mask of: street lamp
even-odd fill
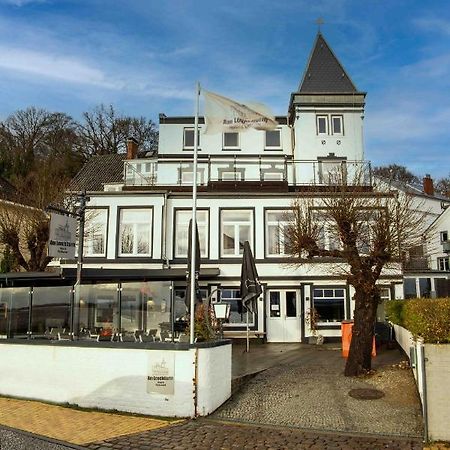
[[[220,303],[213,303],[214,313],[216,318],[219,322],[220,328],[220,336],[222,340],[223,338],[223,327],[222,325],[223,321],[228,319],[230,315],[230,303],[224,303],[218,302]]]

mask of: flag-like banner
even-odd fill
[[[205,134],[211,134],[236,131],[241,132],[251,129],[266,130],[272,130],[276,128],[278,124],[267,108],[261,104],[242,104],[212,92],[203,90],[205,102],[205,119],[206,127]]]

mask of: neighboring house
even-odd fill
[[[404,289],[406,298],[423,297],[446,297],[450,295],[450,202],[443,196],[441,212],[428,227],[424,233],[424,244],[422,249],[419,249],[419,255],[412,255],[410,267],[406,266],[405,271]]]
[[[255,314],[250,316],[252,335],[266,334],[268,342],[300,341],[312,334],[306,320],[308,310],[315,306],[321,317],[319,329],[324,336],[340,336],[340,321],[352,318],[353,290],[339,274],[333,261],[323,259],[297,266],[285,251],[283,228],[287,221],[285,213],[298,195],[306,195],[318,200],[332,192],[336,168],[345,168],[350,180],[356,170],[368,174],[357,191],[372,192],[370,165],[364,161],[363,128],[365,93],[358,90],[325,40],[319,32],[298,90],[291,94],[287,116],[277,117],[279,127],[273,131],[203,135],[204,119],[200,118],[198,181],[198,223],[201,253],[200,285],[204,294],[231,304],[231,322],[225,325],[226,336],[245,334],[245,316],[239,309],[239,285],[243,244],[246,239],[250,242],[264,291]],[[160,114],[158,155],[139,156],[136,142],[129,140],[127,155],[108,155],[91,158],[73,181],[72,191],[86,190],[89,195],[83,278],[90,282],[136,280],[172,280],[175,299],[175,316],[180,319],[186,314],[184,302],[193,171],[194,117],[170,117]],[[382,274],[380,281],[383,299],[403,297],[402,274],[399,266]],[[75,273],[75,261],[60,261],[63,274]],[[335,245],[333,236],[325,230],[323,240],[328,249]]]

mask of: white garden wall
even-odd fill
[[[191,417],[195,416],[194,379],[197,378],[197,413],[203,415],[209,414],[231,396],[231,344],[205,348],[191,348],[183,350],[167,349],[107,348],[103,346],[83,346],[51,344],[17,344],[0,342],[0,394],[11,396],[104,409],[111,409],[144,414],[177,417]],[[163,375],[173,376],[173,381],[169,380],[166,387],[155,387],[155,381],[148,380],[159,373],[163,364]],[[159,371],[155,372],[156,364]],[[197,377],[195,375],[197,362]]]
[[[425,344],[413,340],[411,333],[407,330],[397,325],[394,325],[396,339],[409,358],[411,346],[416,360],[411,362],[413,366],[413,371],[417,384],[423,407],[424,419],[426,421],[428,440],[433,441],[450,441],[450,392],[448,388],[450,384],[450,344]]]

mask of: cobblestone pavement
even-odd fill
[[[90,450],[205,450],[279,450],[283,449],[292,450],[338,450],[379,450],[383,449],[408,450],[417,450],[422,449],[421,440],[417,438],[397,438],[374,436],[358,436],[346,434],[311,432],[293,428],[229,423],[208,419],[199,419],[149,432],[145,432],[91,444],[86,447]]]
[[[308,429],[406,436],[422,437],[422,420],[420,406],[412,373],[408,368],[401,368],[391,363],[402,359],[398,350],[389,350],[377,357],[374,365],[378,367],[373,375],[360,378],[343,377],[344,362],[339,350],[329,346],[318,347],[312,352],[299,352],[297,359],[290,358],[287,362],[271,367],[255,376],[229,401],[213,414],[213,418],[264,424],[291,426]],[[374,388],[384,391],[384,397],[376,400],[357,400],[348,395],[349,391],[355,388]],[[383,366],[383,360],[390,363]]]
[[[0,425],[18,429],[60,440],[78,444],[82,444],[94,441],[167,426],[169,422],[146,417],[140,417],[129,415],[77,410],[35,401],[22,400],[0,397]]]

